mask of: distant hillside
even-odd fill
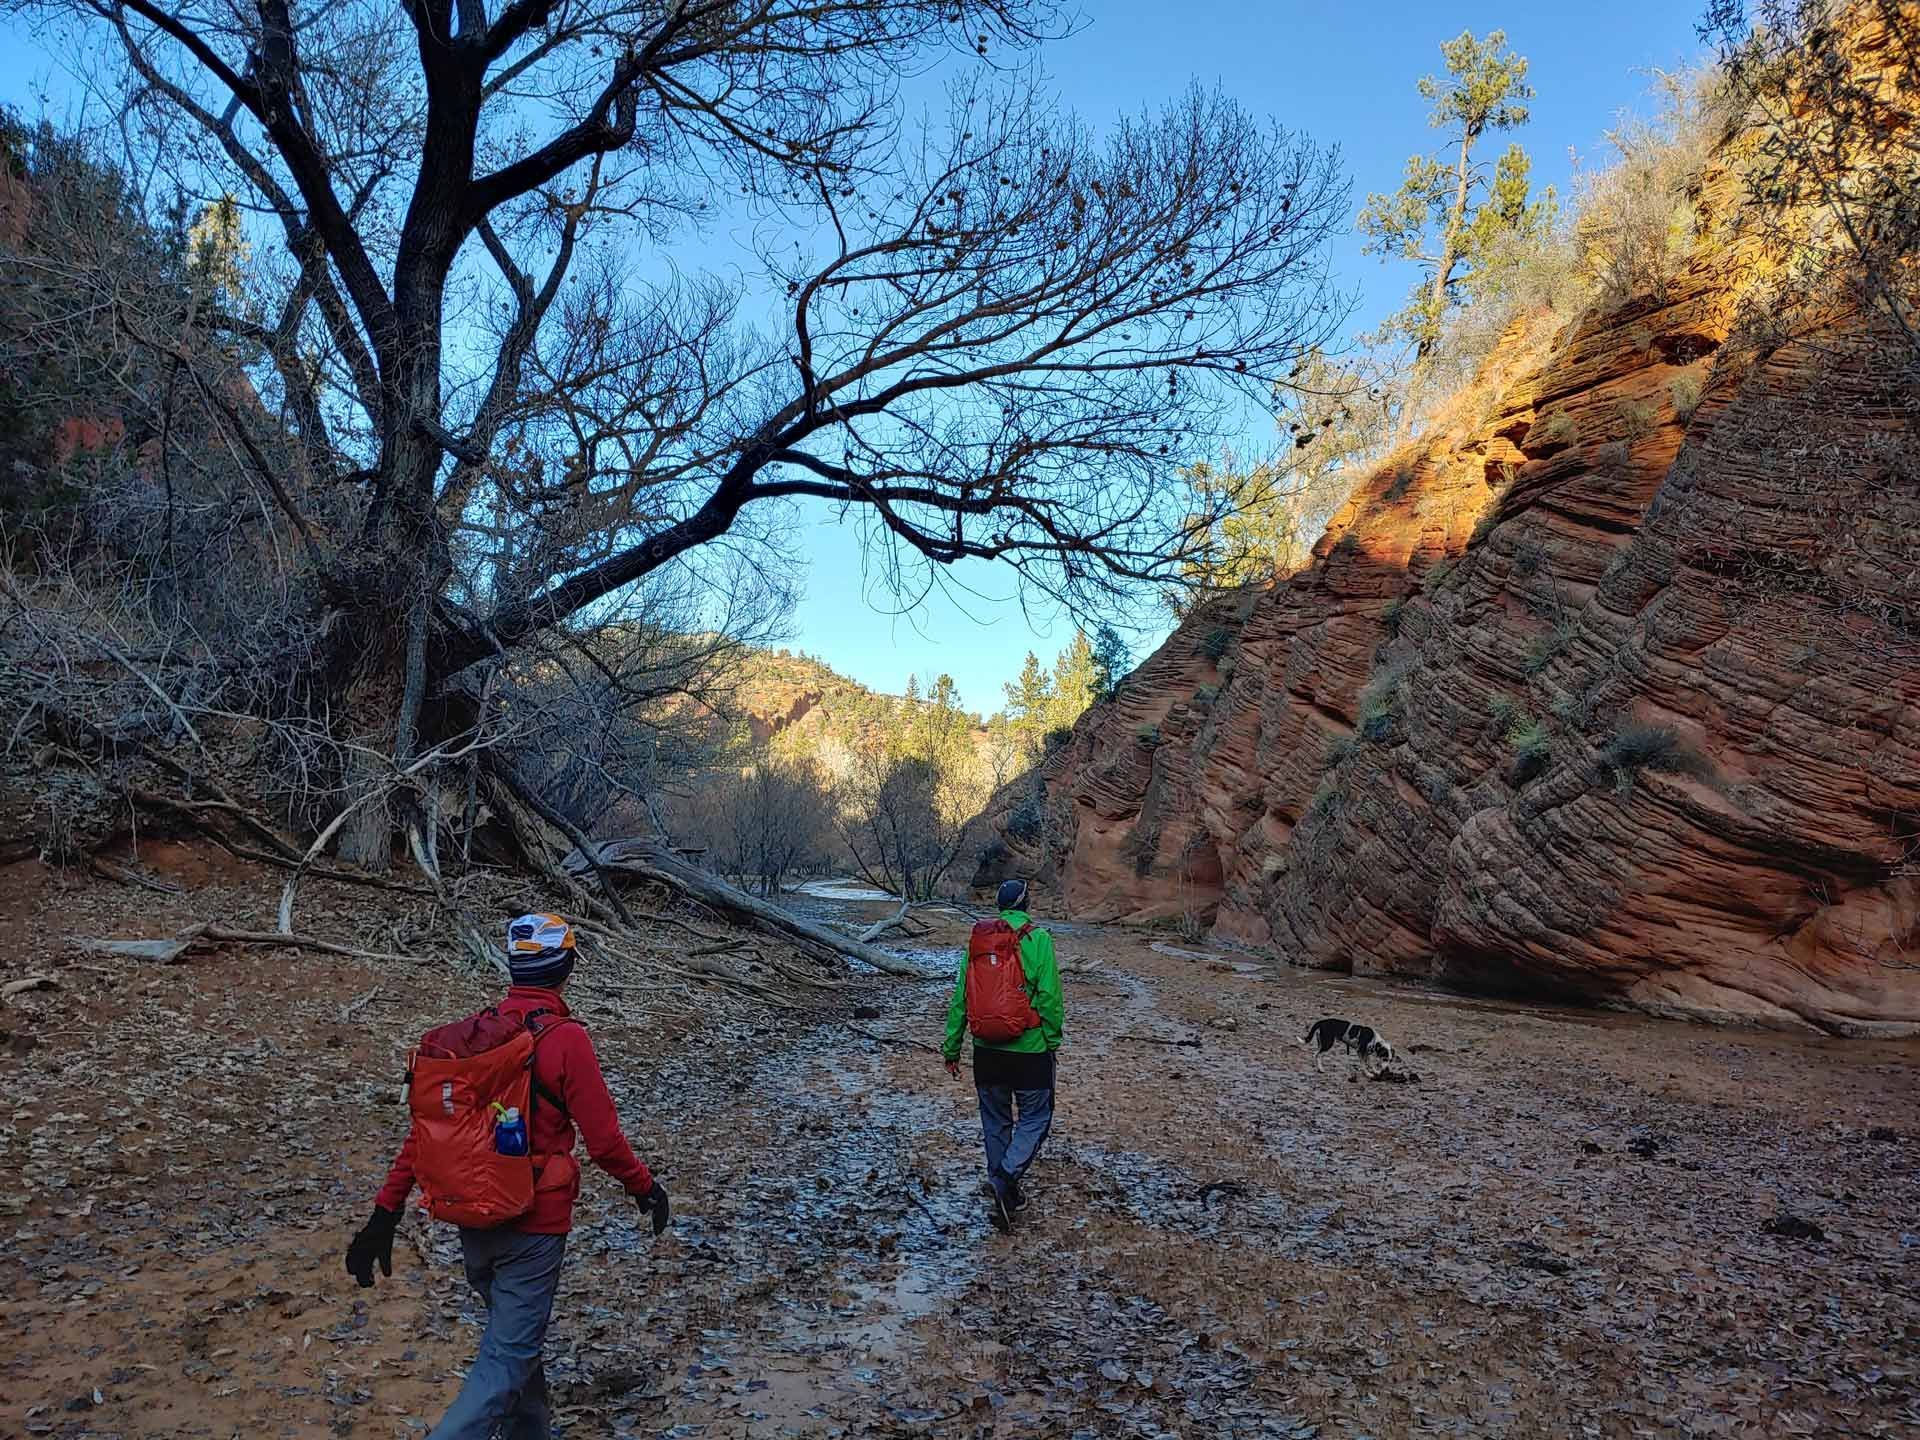
[[[783,650],[751,652],[743,666],[727,707],[733,716],[746,725],[755,743],[764,743],[791,730],[814,736],[836,735],[848,739],[883,732],[894,720],[901,697],[873,691],[815,659]]]

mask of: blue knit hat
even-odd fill
[[[1028,883],[1025,879],[1013,878],[1005,881],[999,887],[997,898],[997,908],[1003,911],[1023,909],[1028,897]]]
[[[572,929],[560,916],[535,912],[510,921],[507,930],[506,954],[512,982],[517,985],[547,988],[560,984],[571,974],[576,958],[576,942]]]

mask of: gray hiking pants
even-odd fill
[[[1051,1086],[1029,1089],[997,1084],[983,1084],[975,1081],[982,1123],[984,1147],[990,1178],[1019,1183],[1049,1134],[1053,1110],[1054,1090]]]
[[[566,1240],[564,1235],[528,1234],[509,1229],[487,1230],[461,1229],[466,1279],[489,1308],[485,1332],[462,1389],[427,1440],[489,1440],[497,1431],[509,1440],[548,1440],[552,1425],[542,1359],[544,1339],[559,1281]]]

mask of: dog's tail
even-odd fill
[[[1312,1043],[1315,1025],[1311,1024],[1303,1035],[1300,1042],[1303,1046]]]

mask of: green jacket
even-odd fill
[[[1031,1003],[1041,1022],[1013,1041],[984,1047],[1011,1052],[1036,1053],[1056,1051],[1063,1040],[1064,1002],[1052,937],[1045,929],[1035,928],[1021,942],[1021,962]],[[965,994],[967,956],[963,951],[948,1011],[943,1054],[948,1061],[958,1061],[967,1032]],[[1002,911],[1000,917],[1016,930],[1028,923],[1028,915],[1021,911]],[[984,1042],[974,1041],[977,1048]]]

